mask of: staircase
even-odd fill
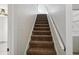
[[[31,40],[29,44],[29,47],[27,51],[27,55],[56,55],[56,52],[54,46],[54,41],[53,43],[52,38],[49,26],[47,18],[47,15],[45,14],[38,14],[37,17],[36,21],[33,32],[32,33]]]

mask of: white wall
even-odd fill
[[[7,23],[8,25],[7,20],[8,19],[7,16],[1,16],[0,14],[0,41],[7,41]]]
[[[73,38],[72,36],[73,40],[73,52],[75,53],[79,53],[79,4],[73,4],[72,7],[73,10],[71,11],[73,11],[72,16],[73,17],[72,22],[72,32]]]
[[[13,41],[12,42],[14,41],[13,45],[14,47],[13,46],[14,50],[14,54],[24,54],[25,53],[25,49],[29,48],[28,47],[28,43],[30,39],[32,32],[31,34],[33,27],[34,23],[36,19],[37,7],[37,5],[31,5],[33,4],[27,5],[29,4],[25,4],[21,5],[23,4],[17,4],[19,5],[16,4],[14,5],[9,5],[9,30],[10,31],[13,31],[13,33],[10,32],[9,35],[9,36],[13,35],[11,36],[13,37],[9,37],[9,42],[12,38]],[[12,20],[12,23],[10,23],[11,22]]]
[[[73,51],[72,50],[73,47],[72,47],[72,29],[71,29],[71,25],[72,25],[71,20],[72,18],[71,17],[72,15],[71,14],[72,14],[72,6],[71,5],[65,5],[65,4],[50,4],[50,5],[48,5],[46,7],[48,11],[48,14],[54,22],[55,24],[61,37],[60,39],[62,39],[65,45],[66,51],[64,51],[66,54],[72,54]],[[58,40],[59,38],[57,38],[57,36],[55,32],[53,33],[54,34],[55,41],[54,41],[55,42],[55,46],[57,51],[59,52],[58,54],[62,54],[62,53],[65,54],[62,52],[64,50],[60,49],[59,45],[60,46]],[[52,28],[52,27],[51,27]],[[55,29],[55,28],[54,29]],[[53,30],[52,30],[53,31]],[[55,33],[55,34],[54,33]],[[56,40],[57,39],[57,40]],[[57,42],[58,42],[58,43]],[[57,43],[57,44],[56,44]],[[60,43],[61,44],[61,43]]]
[[[49,21],[51,27],[50,28],[51,28],[51,32],[52,32],[53,38],[54,39],[55,47],[56,48],[57,54],[65,54],[65,51],[64,51],[64,45],[63,45],[62,41],[64,42],[64,44],[66,43],[66,18],[65,18],[65,5],[62,4],[62,5],[61,4],[50,4],[50,5],[46,5],[47,11],[48,11],[48,16],[50,16],[47,18],[50,20],[52,19],[52,21]],[[57,30],[56,29],[54,25],[56,25],[57,28]],[[55,22],[55,24],[53,24],[53,21]],[[61,38],[62,38],[62,41],[61,41]],[[58,32],[57,32],[58,29]],[[59,36],[60,33],[60,36]],[[61,38],[60,37],[61,36]],[[59,33],[58,32],[59,32]]]
[[[79,4],[72,4],[72,9],[75,10],[79,10]]]
[[[7,53],[7,24],[8,24],[7,20],[8,20],[7,16],[1,15],[0,16],[0,55],[6,55]],[[0,9],[2,8],[6,10],[5,11],[8,9],[8,5],[6,4],[0,4]],[[0,11],[1,11],[2,10],[0,10]]]
[[[45,4],[38,4],[38,14],[48,14],[48,13],[45,7]]]
[[[0,14],[0,55],[4,55],[7,54],[7,24],[8,24],[7,20],[7,16],[1,16]]]
[[[57,53],[57,55],[64,55],[65,53],[63,44],[59,35],[56,29],[54,22],[53,22],[51,17],[48,15],[48,19],[50,27],[51,33],[53,38],[54,46],[55,44],[55,49]]]
[[[79,36],[73,36],[73,52],[78,53],[79,53]]]
[[[59,4],[54,5],[56,4],[50,4],[52,5],[47,5],[48,13],[52,18],[54,21],[61,36],[63,40],[63,41],[65,45],[66,37],[66,21],[65,18],[66,20],[65,15],[65,5],[61,4],[63,5]]]
[[[76,9],[77,10],[72,10],[72,19],[73,17],[72,22],[72,30],[73,28],[72,32],[73,30],[73,35],[75,35],[79,36],[79,4],[72,4],[72,9]]]

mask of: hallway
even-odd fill
[[[44,4],[46,5],[42,4],[22,4],[24,5],[20,4],[16,4],[10,5],[12,4],[8,5],[9,15],[8,19],[9,23],[8,22],[9,26],[8,24],[9,29],[7,30],[9,31],[8,36],[9,40],[8,41],[9,52],[8,52],[9,54],[18,55],[65,55],[69,53],[70,54],[72,54],[72,49],[70,48],[72,48],[71,44],[70,45],[67,41],[66,43],[67,39],[68,41],[70,40],[70,44],[71,42],[72,43],[71,39],[70,39],[65,38],[68,37],[68,38],[72,36],[68,35],[69,33],[71,34],[70,32],[68,32],[70,27],[66,27],[66,25],[69,26],[66,24],[71,24],[66,20],[70,20],[69,16],[67,17],[69,18],[65,18],[68,16],[64,16],[66,15],[70,15],[72,13],[69,13],[71,9],[70,8],[71,6],[63,4]],[[66,7],[70,7],[68,8]],[[68,33],[66,33],[67,31]]]
[[[72,23],[72,11],[73,5],[63,4],[8,4],[8,5],[7,9],[8,7],[7,27],[6,25],[7,29],[7,34],[5,38],[6,38],[7,39],[7,43],[5,49],[7,54],[10,55],[70,55],[70,54],[72,55],[74,51],[79,51],[79,48],[77,48],[78,44],[76,43],[78,43],[77,38],[75,41],[75,37],[73,41],[73,38],[72,33],[72,29],[74,30],[76,28],[78,30],[76,26],[72,27],[73,26]],[[6,31],[6,29],[4,28],[5,31],[2,31],[1,29],[1,33]],[[76,19],[76,17],[73,18]],[[2,35],[4,34],[0,34]],[[74,44],[73,42],[74,40]],[[76,34],[76,31],[75,32]],[[3,36],[2,37],[4,38]]]
[[[1,0],[0,3],[0,59],[79,59],[79,27],[79,0]]]

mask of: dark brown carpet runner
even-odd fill
[[[33,32],[32,33],[31,40],[29,44],[29,47],[26,53],[28,54],[26,55],[56,55],[55,47],[54,46],[54,41],[53,43],[52,38],[49,26],[47,18],[47,15],[45,14],[38,14],[36,20]]]

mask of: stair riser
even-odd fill
[[[51,35],[51,33],[49,32],[34,32],[31,34],[36,35]]]
[[[47,22],[48,24],[48,21],[46,20],[38,20],[35,22]]]
[[[40,15],[42,16],[38,15],[37,18],[47,18],[47,16],[45,15]]]
[[[38,47],[36,48],[53,48],[54,47],[53,43],[51,44],[41,44],[37,43],[39,44],[34,43],[30,43],[30,47],[32,48],[36,47],[34,48]]]
[[[46,20],[38,20],[35,22],[39,22],[41,23],[44,22],[42,23],[46,22],[48,23],[48,21]]]
[[[48,28],[47,28],[35,27],[34,30],[50,30],[49,26]]]
[[[48,22],[36,22],[36,24],[48,24]]]
[[[52,37],[31,37],[32,40],[37,41],[52,41]]]
[[[37,16],[37,19],[45,19],[43,18],[47,19],[47,17],[45,16],[41,17],[43,16]]]
[[[38,16],[37,19],[47,19],[47,17],[43,16],[45,17]]]
[[[56,55],[56,52],[46,53],[48,52],[44,53],[38,52],[32,52],[30,51],[26,54],[31,55]]]
[[[49,25],[35,25],[35,27],[49,27]]]
[[[37,24],[43,24],[41,25],[45,24],[49,24],[47,23],[34,23]]]
[[[48,22],[48,20],[44,19],[40,19],[42,20],[39,19],[35,21],[38,22]]]

